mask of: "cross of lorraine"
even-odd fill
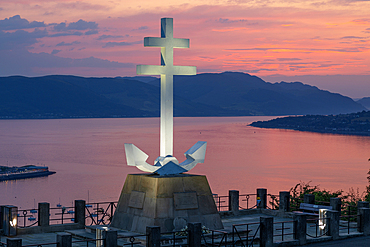
[[[177,159],[173,156],[173,75],[196,75],[196,66],[173,66],[173,48],[189,48],[189,39],[181,39],[173,37],[173,18],[161,18],[161,37],[144,37],[144,47],[161,47],[161,65],[137,65],[137,74],[142,75],[161,75],[160,127],[160,155],[155,161],[153,166],[146,162],[148,155],[142,151],[133,144],[125,144],[126,159],[129,166],[134,166],[143,171],[156,173],[160,175],[172,175],[186,172],[193,168],[198,163],[204,163],[207,142],[199,141],[184,154],[187,159],[183,162],[179,163]]]

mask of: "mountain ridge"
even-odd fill
[[[0,118],[59,118],[82,117],[159,117],[160,97],[159,79],[155,77],[101,77],[83,77],[68,75],[50,75],[39,77],[30,77],[18,76],[0,77]],[[283,115],[328,114],[335,114],[356,112],[366,110],[362,105],[345,96],[320,89],[316,87],[297,82],[289,83],[285,82],[273,83],[266,82],[259,77],[239,72],[224,72],[220,73],[205,73],[192,76],[174,76],[174,116],[220,116]]]

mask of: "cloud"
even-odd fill
[[[55,49],[50,53],[53,55],[57,54],[58,53],[62,51],[60,50]]]
[[[76,10],[89,11],[93,11],[95,10],[100,11],[104,10],[106,11],[112,8],[107,7],[107,4],[102,5],[96,4],[91,4],[86,2],[78,1],[72,1],[69,3],[58,3],[56,7],[58,9],[69,9],[73,11]]]
[[[76,41],[69,43],[65,43],[64,41],[62,42],[57,44],[56,46],[69,46],[77,44],[80,44],[81,42]]]
[[[98,28],[98,24],[95,22],[87,22],[81,19],[79,21],[70,23],[67,28],[69,29],[67,30],[81,30],[96,29]]]
[[[338,48],[330,48],[326,49],[324,48],[320,49],[316,48],[292,48],[286,47],[288,48],[279,47],[281,48],[273,47],[266,47],[262,48],[251,48],[231,49],[226,49],[224,50],[233,51],[266,51],[287,52],[288,51],[295,52],[309,53],[314,52],[320,52],[324,51],[329,52],[344,52],[342,53],[363,52],[369,50],[369,48],[365,47],[358,47]]]
[[[45,23],[43,22],[36,22],[38,21],[29,22],[28,20],[24,19],[21,18],[20,15],[15,15],[15,16],[8,18],[3,19],[5,20],[0,20],[0,30],[11,30],[26,29],[33,28],[46,27]]]
[[[216,20],[216,22],[223,23],[231,23],[244,22],[248,22],[248,20],[244,19],[230,20],[232,19],[224,18],[220,18]]]
[[[298,61],[303,59],[297,58],[277,58],[278,61]]]
[[[46,37],[48,34],[46,30],[41,30],[37,29],[32,32],[28,32],[23,30],[18,30],[14,32],[6,32],[0,31],[0,50],[6,50],[21,49],[23,50],[38,42],[37,39],[40,38]]]
[[[67,24],[63,22],[55,25],[54,28],[55,31],[64,31],[77,30],[81,31],[83,30],[96,29],[98,28],[98,24],[95,22],[88,22],[81,19],[79,21],[75,22],[73,22],[67,25]]]
[[[352,36],[345,36],[343,37],[339,38],[341,39],[363,39],[366,37]]]
[[[115,36],[113,35],[102,35],[100,36],[99,36],[97,40],[111,39],[122,38],[124,37],[120,35]],[[128,36],[130,35],[125,35]]]
[[[89,30],[91,31],[87,31],[83,34],[87,35],[91,35],[96,34],[99,32],[96,30]]]
[[[102,47],[105,48],[109,47],[122,46],[129,46],[137,44],[141,44],[144,42],[142,41],[135,41],[133,42],[108,42]]]
[[[50,35],[48,36],[50,37],[54,37],[69,36],[80,36],[84,34],[81,32],[64,32],[62,33],[58,33]]]
[[[364,19],[356,19],[351,21],[357,23],[361,24],[365,24],[370,23],[370,19],[366,18],[362,18]]]
[[[148,26],[140,26],[140,27],[136,29],[132,29],[131,31],[136,31],[147,30],[148,28]]]
[[[65,69],[88,68],[92,68],[91,73],[95,73],[92,70],[100,68],[110,70],[125,68],[133,68],[136,66],[131,63],[127,63],[113,62],[105,59],[101,59],[93,57],[78,59],[65,58],[46,53],[32,53],[22,50],[16,50],[12,51],[6,50],[0,50],[0,76],[19,75],[34,76],[43,75],[43,71],[47,70],[50,73],[59,74],[61,69]]]

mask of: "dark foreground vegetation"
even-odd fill
[[[299,205],[303,202],[304,196],[306,194],[311,194],[315,196],[315,204],[320,205],[330,205],[330,198],[341,198],[342,204],[342,215],[349,215],[353,213],[357,212],[357,206],[359,201],[365,201],[370,202],[370,168],[367,175],[368,184],[365,191],[360,192],[359,188],[350,188],[348,192],[344,192],[343,190],[331,191],[321,189],[317,186],[310,185],[310,182],[300,182],[290,189],[290,210],[295,211],[299,209]],[[271,208],[278,209],[279,205],[278,197],[274,197],[272,202]]]
[[[317,115],[295,116],[286,117],[278,118],[267,121],[260,121],[251,123],[250,126],[265,128],[291,129],[295,130],[316,132],[323,133],[348,134],[353,135],[363,135],[370,136],[370,111],[363,111],[361,112],[353,113],[349,114],[329,115]]]

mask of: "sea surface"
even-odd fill
[[[255,193],[256,188],[267,188],[268,193],[276,194],[280,191],[286,191],[300,182],[308,182],[312,185],[318,185],[323,189],[348,191],[353,188],[362,192],[367,184],[366,174],[370,167],[370,136],[357,136],[326,134],[274,129],[263,129],[247,126],[251,122],[259,120],[267,120],[275,117],[201,117],[197,118],[174,118],[174,155],[181,162],[186,159],[183,154],[198,141],[207,141],[206,163],[197,165],[190,173],[206,175],[213,193],[226,196],[229,190],[239,190],[241,194]],[[133,143],[149,155],[148,162],[152,164],[159,155],[159,118],[136,118],[134,119],[64,119],[42,120],[0,120],[0,165],[17,166],[28,164],[45,165],[57,174],[46,177],[0,182],[0,205],[15,205],[22,209],[37,207],[37,202],[49,202],[53,208],[59,203],[70,207],[75,199],[83,199],[90,202],[117,201],[127,174],[142,173],[137,168],[126,166],[123,143]]]

